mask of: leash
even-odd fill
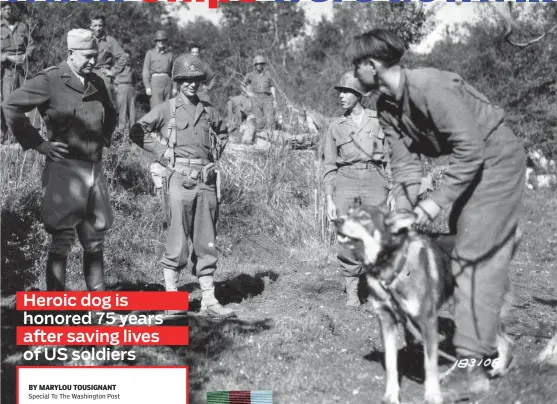
[[[388,281],[384,280],[380,280],[379,283],[389,298],[391,303],[399,317],[405,320],[406,329],[410,332],[415,340],[423,345],[423,337],[418,327],[414,322],[401,307],[397,300],[394,292],[391,287],[403,272],[404,265],[400,265],[392,277]],[[457,358],[443,351],[438,346],[438,355],[452,362],[456,362]]]

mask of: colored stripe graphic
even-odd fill
[[[207,404],[272,404],[272,391],[216,391],[214,392],[207,392]]]

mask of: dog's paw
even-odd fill
[[[386,394],[383,398],[381,402],[381,404],[400,404],[400,400],[399,399],[398,394],[394,395],[390,394]]]

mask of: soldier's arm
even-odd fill
[[[106,147],[110,147],[113,134],[117,126],[118,122],[118,111],[112,103],[107,89],[102,79],[98,77],[95,84],[97,88],[100,88],[102,92],[103,104],[105,111],[105,115],[103,124],[104,146]]]
[[[161,160],[168,146],[160,143],[157,139],[152,137],[151,133],[156,132],[160,132],[165,122],[164,115],[164,108],[168,109],[168,102],[158,105],[154,108],[131,127],[129,135],[132,141],[142,148],[154,154],[157,160]]]
[[[126,63],[126,59],[125,52],[117,41],[112,37],[112,51],[114,59],[114,63],[111,69],[110,69],[114,76],[122,72],[125,67]]]
[[[147,89],[151,88],[151,83],[150,85],[151,80],[150,69],[151,57],[151,53],[149,49],[145,55],[142,73],[143,82],[145,87],[145,89]]]
[[[44,141],[36,128],[31,123],[25,114],[37,107],[46,109],[51,99],[50,83],[47,75],[44,71],[25,83],[19,88],[12,92],[2,104],[3,113],[6,123],[24,150],[35,149],[41,145]]]
[[[482,132],[475,118],[458,94],[449,86],[430,85],[424,94],[425,103],[435,127],[434,129],[446,138],[452,149],[450,162],[444,174],[443,184],[432,193],[430,197],[436,204],[442,207],[452,203],[467,189],[482,166],[484,158],[483,152],[484,144],[481,134]]]
[[[398,209],[412,210],[417,201],[421,182],[422,170],[420,155],[409,150],[403,139],[402,134],[398,132],[392,124],[388,116],[384,113],[380,113],[380,124],[387,140],[387,146],[389,150],[390,163],[392,179],[392,192],[395,199],[396,207]]]
[[[324,156],[324,163],[323,182],[325,190],[325,195],[333,195],[335,190],[335,181],[338,169],[336,162],[337,158],[337,150],[336,143],[334,137],[334,126],[332,123],[329,127],[325,136],[324,148],[323,152]]]

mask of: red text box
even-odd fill
[[[188,292],[94,292],[80,291],[78,292],[16,292],[16,310],[23,310],[133,310],[188,310],[189,304]]]
[[[84,346],[101,345],[113,346],[124,345],[168,345],[183,346],[188,345],[189,339],[188,326],[136,326],[124,327],[104,326],[100,327],[88,326],[77,327],[63,326],[48,326],[44,327],[28,326],[17,326],[16,331],[16,345],[42,345],[46,346],[59,345],[80,345]]]

